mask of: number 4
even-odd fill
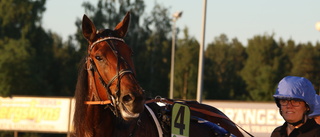
[[[184,119],[185,107],[183,106],[182,105],[179,109],[174,121],[174,127],[179,128],[180,130],[180,135],[183,135],[183,131],[185,128]],[[179,123],[178,121],[179,118]]]
[[[179,103],[175,103],[173,106],[172,111],[171,128],[171,137],[189,137],[190,121],[190,110],[188,106]]]

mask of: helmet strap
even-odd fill
[[[294,126],[294,127],[300,125],[298,124],[303,124],[305,120],[304,116],[302,119],[298,121],[293,123],[289,123],[288,121],[288,123]]]
[[[302,119],[298,121],[293,123],[289,123],[288,121],[288,123],[294,126],[295,127],[299,125],[304,123],[306,119],[306,112],[302,117]]]

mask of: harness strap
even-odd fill
[[[116,75],[111,79],[107,85],[108,88],[111,84],[112,84],[114,80],[118,78],[119,80],[119,76],[120,77],[126,73],[132,73],[133,75],[133,72],[129,69],[126,69],[122,70]]]
[[[163,137],[163,132],[159,122],[151,108],[145,104],[145,106],[151,115],[156,125],[159,136],[159,137]]]

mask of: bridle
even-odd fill
[[[89,45],[89,54],[86,59],[87,68],[88,74],[90,70],[94,77],[94,75],[95,71],[98,74],[100,82],[104,87],[105,88],[108,95],[108,100],[102,100],[99,96],[97,97],[99,101],[86,101],[85,104],[94,105],[108,105],[105,107],[109,107],[116,116],[118,116],[118,113],[117,108],[120,102],[119,100],[120,96],[120,78],[124,75],[128,73],[129,74],[133,74],[134,77],[135,75],[130,66],[120,54],[111,40],[116,40],[121,42],[125,42],[122,38],[114,37],[105,37],[103,38],[98,40]],[[93,60],[90,56],[91,51],[94,47],[97,44],[104,41],[106,41],[111,49],[114,55],[116,56],[117,60],[117,72],[115,76],[114,76],[107,82],[102,78],[101,74],[98,70],[96,65]],[[118,79],[117,83],[116,96],[113,95],[110,89],[111,84],[116,80],[117,79]],[[123,61],[127,67],[127,69],[121,69],[120,71],[120,61]],[[95,92],[97,95],[96,90],[92,92]]]

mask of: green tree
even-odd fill
[[[141,85],[149,92],[151,97],[159,95],[163,97],[168,96],[169,86],[169,79],[171,51],[171,45],[169,37],[170,37],[169,33],[171,32],[171,27],[168,9],[158,4],[156,4],[151,12],[151,15],[147,16],[144,20],[144,24],[147,35],[145,42],[145,47],[140,47],[141,50],[139,54],[135,59],[137,70],[138,75],[138,80],[141,81]],[[141,43],[144,41],[140,41]]]
[[[58,83],[65,77],[59,77],[65,69],[55,57],[59,56],[58,50],[62,53],[61,45],[61,41],[54,41],[57,36],[50,33],[44,30],[41,25],[42,14],[45,10],[45,4],[46,0],[7,0],[5,1],[0,1],[0,48],[1,55],[0,56],[0,96],[21,95],[53,96],[54,95],[73,95],[72,91],[68,85],[66,89],[65,83]],[[49,135],[34,133],[19,133],[19,136],[29,137],[50,136]],[[0,136],[13,136],[12,132],[1,132]],[[52,136],[62,136],[60,134]],[[65,87],[64,91],[60,90]],[[65,76],[71,76],[70,75],[63,75]]]
[[[20,1],[12,0],[1,1],[0,6],[5,8],[0,9],[0,23],[1,27],[0,34],[0,50],[1,54],[0,65],[0,93],[2,96],[15,95],[30,95],[61,96],[72,95],[75,83],[76,72],[74,72],[75,66],[75,62],[73,57],[75,52],[75,48],[73,45],[67,46],[68,42],[64,44],[59,36],[53,33],[44,30],[41,25],[42,14],[45,9],[45,0]],[[66,79],[65,76],[71,76]]]
[[[200,45],[194,37],[189,36],[188,29],[189,28],[185,28],[183,32],[184,32],[184,38],[178,40],[177,49],[175,60],[175,65],[174,69],[175,73],[174,86],[174,96],[175,98],[188,99],[195,99],[196,96],[197,86],[198,66],[199,48]]]
[[[280,79],[284,77],[282,65],[283,58],[281,49],[275,41],[272,36],[265,35],[263,36],[256,36],[253,38],[248,40],[248,45],[247,50],[248,58],[243,69],[241,73],[242,78],[246,81],[247,89],[249,93],[248,100],[258,100],[260,101],[273,100],[272,94],[274,94],[275,88]]]
[[[319,90],[319,83],[315,83],[315,82],[319,81],[320,69],[319,71],[320,64],[319,59],[320,61],[320,54],[319,47],[315,47],[310,43],[306,43],[308,44],[301,44],[299,45],[300,49],[292,59],[293,67],[291,71],[291,75],[299,76],[304,77],[308,79],[313,82],[315,88]]]
[[[46,0],[19,1],[15,0],[0,1],[0,4],[0,24],[1,28],[0,33],[0,43],[1,45],[0,50],[1,54],[0,67],[0,95],[5,96],[12,95],[10,94],[31,95],[38,94],[44,91],[44,87],[46,88],[49,84],[42,86],[41,83],[46,83],[45,76],[43,67],[46,66],[40,63],[48,61],[46,59],[50,58],[50,54],[42,53],[42,51],[49,48],[45,47],[49,44],[50,49],[50,38],[46,34],[41,26],[41,22],[42,14],[45,9],[44,5]]]
[[[319,69],[317,69],[317,72],[314,76],[313,81],[312,81],[315,87],[315,89],[319,95],[320,93],[320,73]],[[320,58],[320,43],[318,42],[316,43],[314,48],[316,53],[315,54],[316,67],[315,68],[320,68],[320,60],[319,62]]]
[[[299,48],[296,47],[295,42],[291,39],[289,39],[286,43],[281,40],[283,39],[280,39],[279,44],[279,46],[282,50],[282,54],[283,58],[282,67],[284,71],[283,72],[284,76],[289,75],[290,75],[291,70],[293,65],[292,62],[292,58],[294,58],[294,57],[299,49]]]
[[[49,33],[50,36],[53,40],[53,46],[52,48],[54,60],[51,62],[52,70],[51,69],[52,73],[53,84],[55,91],[56,92],[52,95],[59,96],[73,96],[75,88],[77,77],[78,72],[77,71],[78,67],[78,63],[80,62],[82,55],[78,51],[75,46],[71,37],[70,37],[68,41],[64,42],[63,42],[61,37],[58,35],[54,33]]]
[[[244,66],[244,62],[246,58],[245,48],[242,45],[237,39],[234,39],[230,42],[225,34],[221,34],[219,37],[215,38],[215,41],[209,44],[205,54],[206,58],[205,73],[206,71],[205,80],[205,90],[206,98],[211,99],[239,99],[244,98],[246,93],[244,80],[242,80],[240,73],[241,70]]]

